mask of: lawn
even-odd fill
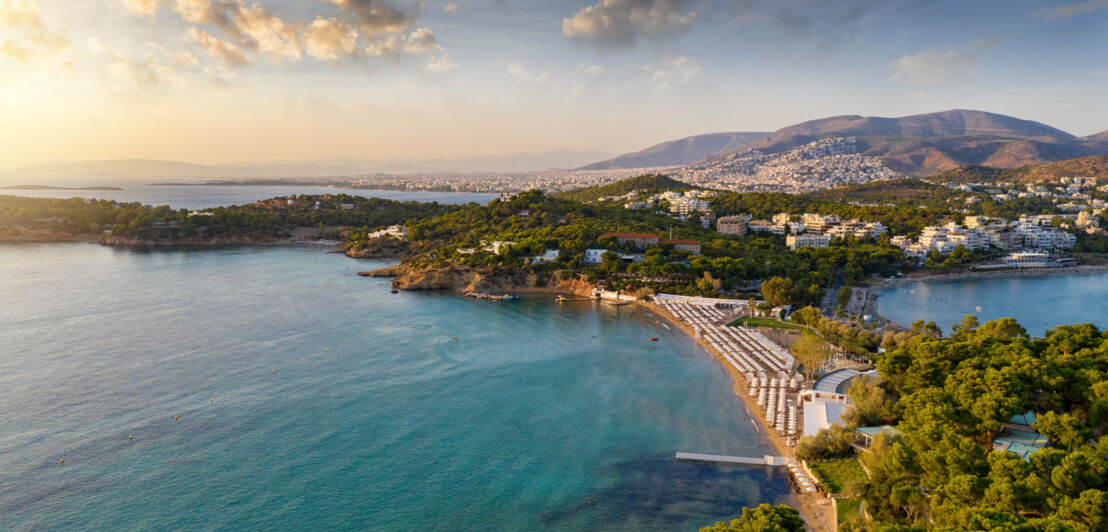
[[[861,500],[860,498],[840,498],[836,500],[837,508],[837,522],[841,524],[858,516],[860,508]]]
[[[812,462],[809,467],[828,491],[835,494],[841,494],[844,487],[853,481],[864,482],[867,477],[861,466],[855,458]]]
[[[757,317],[744,317],[730,323],[729,326],[736,327],[742,326],[761,327],[766,327],[791,330],[799,330],[803,335],[819,337],[815,332],[801,325],[782,321],[773,318]]]
[[[803,330],[807,330],[803,325],[784,322],[773,318],[757,317],[743,317],[729,324],[734,327],[741,326],[768,327],[784,329]]]

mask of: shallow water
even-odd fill
[[[1013,317],[1033,336],[1039,336],[1056,325],[1091,322],[1102,328],[1108,327],[1108,273],[1086,274],[1064,274],[973,279],[905,284],[882,292],[877,304],[880,314],[898,323],[907,325],[916,320],[934,321],[947,331],[967,314],[977,315],[981,323],[1004,317]]]
[[[656,319],[640,310],[589,303],[554,304],[548,297],[528,297],[516,303],[490,303],[442,293],[390,293],[387,280],[356,277],[353,273],[382,264],[297,248],[242,248],[199,251],[131,251],[81,244],[0,245],[0,529],[415,529],[689,529],[736,516],[741,506],[784,500],[787,480],[762,468],[739,469],[674,463],[676,450],[759,456],[764,454],[740,399],[732,394],[729,375],[686,335],[656,325]]]

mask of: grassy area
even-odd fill
[[[837,500],[837,522],[841,524],[858,517],[861,503],[861,498],[841,498]]]
[[[743,317],[729,324],[734,327],[741,326],[764,327],[768,327],[784,329],[802,330],[807,330],[804,326],[786,322],[771,318],[759,317]]]
[[[832,493],[841,494],[844,487],[853,482],[858,483],[864,482],[867,478],[866,473],[855,458],[846,459],[812,462],[810,468],[827,490]]]

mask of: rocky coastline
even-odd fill
[[[357,273],[361,276],[393,278],[392,287],[399,290],[464,290],[481,293],[495,293],[508,292],[569,294],[583,296],[590,295],[595,287],[590,283],[575,277],[571,279],[562,279],[558,272],[547,274],[539,274],[526,272],[500,272],[489,269],[454,266],[419,269],[414,269],[404,263]]]

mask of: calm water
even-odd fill
[[[726,374],[684,335],[661,328],[644,312],[588,303],[558,305],[539,297],[496,304],[439,293],[390,294],[387,280],[355,277],[354,272],[380,264],[295,248],[140,252],[80,244],[0,245],[0,530],[55,529],[449,529],[470,530],[689,529],[737,515],[740,506],[784,500],[788,486],[781,473],[677,464],[672,457],[676,450],[758,455],[764,452]]]
[[[1012,317],[1021,323],[1032,336],[1039,336],[1056,325],[1089,322],[1108,329],[1108,273],[1093,274],[1051,275],[918,283],[904,285],[882,292],[879,301],[879,313],[893,321],[906,325],[918,319],[934,321],[948,331],[967,314],[977,315],[982,323],[1004,317]]]
[[[0,194],[6,194],[31,197],[68,198],[78,197],[83,198],[110,199],[123,202],[138,202],[153,206],[168,205],[174,208],[194,209],[243,204],[286,195],[341,193],[359,196],[383,198],[401,201],[437,202],[447,204],[461,204],[471,202],[486,204],[498,195],[486,194],[350,189],[315,186],[215,186],[193,185],[153,185],[147,182],[129,181],[110,182],[70,181],[59,180],[46,182],[39,178],[35,180],[22,180],[5,177],[0,186],[42,183],[53,186],[115,186],[124,190],[94,191],[70,190],[0,190]]]

